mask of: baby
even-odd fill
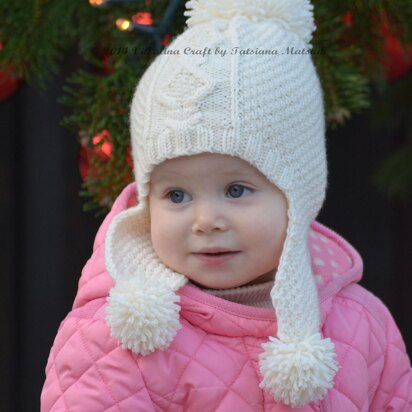
[[[245,412],[268,411],[412,411],[412,371],[403,340],[388,310],[378,298],[357,284],[362,275],[362,260],[354,248],[336,233],[315,221],[324,201],[327,182],[324,109],[320,84],[310,54],[291,55],[281,50],[309,48],[314,28],[312,7],[308,0],[194,0],[187,2],[188,29],[170,44],[170,53],[159,54],[138,83],[131,107],[131,140],[136,181],[123,190],[96,236],[93,255],[84,268],[73,308],[60,327],[49,358],[41,401],[42,411],[176,411]],[[234,50],[275,50],[279,53],[230,53]],[[211,50],[210,54],[184,53],[184,49],[200,50]]]
[[[240,158],[220,154],[204,153],[196,155],[168,160],[156,166],[152,173],[150,194],[151,238],[154,250],[163,263],[176,272],[185,274],[193,282],[206,288],[223,289],[269,281],[273,282],[275,269],[278,265],[287,228],[287,203],[283,193],[255,168]]]

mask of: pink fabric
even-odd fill
[[[84,267],[73,309],[61,324],[51,351],[46,369],[46,378],[41,397],[41,412],[64,411],[82,412],[123,411],[256,412],[260,411],[285,412],[293,409],[275,402],[272,397],[258,387],[261,377],[258,365],[258,355],[268,336],[276,334],[276,318],[273,310],[244,306],[215,297],[189,285],[180,290],[182,327],[169,349],[141,357],[121,348],[118,341],[110,337],[110,332],[104,320],[107,294],[113,283],[105,270],[104,257],[104,240],[109,223],[115,215],[131,205],[135,196],[135,184],[130,184],[120,195],[97,234],[92,256]],[[403,340],[390,313],[380,300],[357,283],[362,275],[362,261],[358,253],[343,238],[319,223],[314,222],[311,228],[309,243],[321,304],[322,333],[334,342],[341,367],[335,378],[335,385],[321,402],[314,402],[293,411],[353,412],[382,411],[412,412],[412,371]]]

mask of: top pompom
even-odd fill
[[[315,29],[313,14],[313,6],[309,0],[191,0],[186,3],[187,10],[183,14],[188,17],[187,24],[190,27],[216,19],[229,20],[237,16],[245,16],[254,22],[271,21],[275,22],[280,25],[285,29],[297,33],[308,45],[312,39],[312,34]]]

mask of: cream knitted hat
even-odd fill
[[[147,204],[150,176],[154,167],[167,159],[206,152],[233,155],[245,160],[255,167],[284,192],[288,202],[288,229],[271,295],[278,320],[277,337],[270,337],[260,357],[261,384],[277,401],[296,407],[322,398],[333,385],[333,378],[338,368],[333,342],[321,337],[319,303],[307,244],[310,224],[316,217],[323,203],[327,180],[323,100],[320,84],[309,52],[314,25],[311,3],[307,0],[193,0],[187,2],[188,27],[149,67],[138,84],[131,107],[131,137],[139,204],[122,212],[113,219],[106,237],[106,267],[116,283],[108,298],[107,320],[112,336],[120,340],[123,347],[143,355],[168,347],[180,327],[178,297],[175,292],[187,282],[187,278],[165,266],[156,255],[150,240],[150,218]]]

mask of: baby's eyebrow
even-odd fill
[[[153,181],[160,182],[166,181],[170,179],[177,178],[185,178],[186,176],[180,174],[180,173],[173,172],[169,172],[167,173],[160,173],[153,177],[152,178],[151,180]]]
[[[182,178],[186,179],[192,177],[192,175],[184,173],[185,174],[182,174],[176,171],[169,171],[171,172],[167,172],[159,173],[154,180],[157,182],[162,182],[169,179],[178,178]],[[219,175],[230,177],[231,176],[239,178],[251,178],[251,175],[240,170],[231,169],[229,170],[218,171]]]

